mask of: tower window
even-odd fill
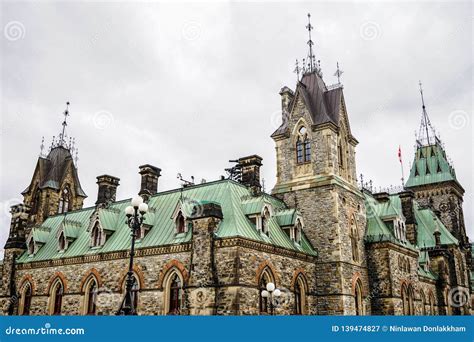
[[[307,162],[311,160],[311,148],[310,143],[307,137],[306,138],[304,142],[305,158],[305,162]]]
[[[304,162],[304,158],[303,153],[304,143],[298,138],[296,145],[297,159],[297,163],[302,163]]]
[[[359,248],[358,244],[359,236],[357,226],[355,221],[355,217],[352,217],[351,220],[351,225],[350,223],[351,229],[350,236],[351,240],[352,254],[353,261],[358,262],[359,260]]]
[[[62,190],[61,196],[59,200],[58,213],[65,213],[69,211],[70,209],[70,193],[67,187]]]
[[[303,163],[308,162],[311,160],[311,147],[306,128],[303,125],[298,131],[298,136],[296,144],[296,151],[297,163],[299,164]]]

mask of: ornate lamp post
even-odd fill
[[[281,295],[281,291],[277,288],[275,288],[275,284],[271,282],[266,285],[266,289],[261,292],[262,297],[267,298],[268,298],[269,303],[270,307],[270,314],[274,316],[274,308],[276,305],[276,301]]]
[[[132,199],[130,206],[126,207],[125,211],[127,219],[126,222],[131,230],[131,237],[132,237],[130,254],[129,269],[127,273],[125,297],[117,314],[120,315],[136,315],[136,310],[132,292],[133,287],[135,280],[133,273],[133,266],[135,251],[135,242],[137,234],[140,229],[144,219],[144,217],[148,210],[148,205],[144,202],[142,197],[138,196]]]

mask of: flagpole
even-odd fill
[[[401,175],[402,175],[401,179],[402,183],[402,187],[404,187],[404,171],[402,158],[401,147],[399,144],[399,148],[398,155],[401,167]]]

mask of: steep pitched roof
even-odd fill
[[[175,224],[172,217],[178,203],[201,203],[205,201],[212,201],[220,204],[223,212],[223,218],[216,232],[216,238],[241,237],[305,253],[311,255],[317,254],[303,233],[301,244],[294,243],[283,230],[279,224],[276,216],[272,216],[269,222],[269,236],[259,232],[245,214],[243,202],[251,196],[249,188],[230,180],[223,180],[159,193],[150,198],[149,203],[150,210],[145,217],[145,223],[151,227],[147,235],[136,244],[138,248],[178,244],[191,241],[192,235],[192,229],[184,234],[175,234]],[[129,199],[112,203],[108,208],[97,209],[93,207],[87,208],[49,217],[42,225],[50,229],[45,245],[41,247],[34,256],[22,255],[19,260],[20,263],[71,257],[125,250],[130,249],[130,230],[126,223],[124,210],[129,204]],[[91,221],[98,220],[103,228],[112,232],[101,248],[90,248],[90,231]],[[64,222],[75,229],[71,234],[75,234],[76,239],[60,254],[57,249],[58,243],[56,237]],[[277,198],[264,194],[262,201],[270,202],[275,209],[286,210],[285,204]]]
[[[418,146],[410,173],[409,177],[406,183],[406,187],[412,187],[449,181],[454,181],[460,186],[457,180],[455,171],[451,164],[448,162],[444,148],[441,145],[437,139],[435,144]]]
[[[81,186],[77,172],[77,170],[72,161],[72,157],[69,149],[61,146],[57,146],[51,150],[46,158],[40,157],[39,156],[36,169],[38,170],[40,178],[39,188],[48,188],[59,189],[59,188],[69,166],[71,167],[72,175],[75,181],[76,187],[75,189],[78,196],[87,197]],[[25,194],[31,189],[32,183],[21,193]]]

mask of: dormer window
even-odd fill
[[[184,233],[186,232],[186,222],[185,218],[182,213],[183,212],[179,212],[175,222],[176,222],[176,230],[177,234]]]
[[[262,214],[261,219],[261,230],[264,234],[269,235],[269,220],[271,216],[270,211],[268,208],[269,207],[265,207]]]
[[[59,249],[59,251],[64,251],[67,247],[67,243],[66,238],[64,234],[64,232],[61,232],[58,239]]]
[[[65,213],[69,211],[70,199],[70,193],[68,187],[66,187],[62,190],[61,195],[61,196],[59,200],[58,213]]]
[[[32,237],[28,243],[28,254],[30,255],[34,255],[35,253],[35,243]]]
[[[93,247],[97,247],[101,246],[102,238],[102,231],[101,231],[99,223],[97,222],[94,226],[91,233],[91,246]]]

